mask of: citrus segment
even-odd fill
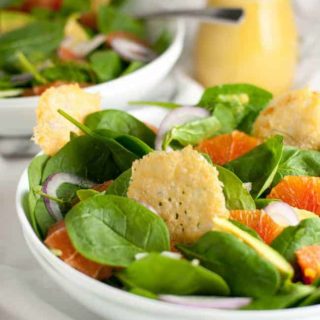
[[[300,249],[296,251],[297,260],[302,272],[303,278],[304,283],[309,284],[311,284],[315,280],[320,277],[320,246],[318,245],[313,245],[311,246],[307,246]]]

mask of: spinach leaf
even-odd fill
[[[134,294],[151,299],[153,299],[157,300],[158,298],[158,296],[151,292],[147,290],[139,288],[133,288],[128,291],[133,294]]]
[[[273,183],[275,185],[286,176],[290,175],[297,176],[320,176],[320,152],[313,150],[304,150],[293,147],[288,146],[284,146],[283,155],[276,174]]]
[[[71,240],[76,249],[85,257],[95,262],[112,266],[127,266],[133,261],[136,254],[142,252],[150,251],[154,252],[166,250],[170,249],[169,237],[169,233],[165,223],[161,218],[143,206],[131,199],[112,195],[103,195],[99,194],[79,203],[68,212],[65,219],[67,230]]]
[[[318,304],[320,303],[320,288],[316,288],[312,293],[299,303],[299,307],[308,306]]]
[[[190,259],[195,258],[199,259],[202,265],[212,271],[220,275],[226,281],[230,288],[231,294],[237,296],[261,297],[274,294],[279,289],[280,283],[280,275],[278,271],[272,264],[261,257],[257,252],[235,236],[228,233],[216,231],[212,231],[207,233],[194,244],[189,246],[181,244],[177,245],[177,248]]]
[[[226,164],[225,167],[233,172],[244,182],[252,182],[252,189],[251,194],[257,198],[269,187],[273,180],[278,168],[282,156],[283,144],[283,138],[280,136],[275,136],[270,138],[264,143],[251,150],[251,151],[240,157]]]
[[[107,188],[106,194],[116,195],[126,197],[132,173],[131,169],[126,170],[128,171],[123,172],[120,176],[115,179],[108,189]]]
[[[43,198],[39,198],[36,203],[34,211],[34,215],[38,228],[40,234],[40,238],[43,239],[45,238],[48,232],[48,230],[56,221],[49,213],[45,205],[44,200]]]
[[[180,125],[176,126],[166,133],[162,146],[164,150],[172,143],[177,143],[182,146],[191,145],[195,145],[206,139],[207,139],[213,136],[220,130],[221,126],[219,122],[216,117],[212,116],[207,118],[193,121]]]
[[[31,162],[28,168],[29,191],[28,196],[28,209],[29,215],[28,217],[31,224],[31,225],[38,236],[40,236],[40,232],[39,232],[34,213],[37,201],[40,197],[35,191],[34,189],[41,184],[41,180],[44,166],[48,160],[49,157],[46,155],[42,155],[35,157]]]
[[[124,76],[134,72],[135,71],[139,69],[145,65],[145,63],[140,61],[132,61],[129,65],[121,74],[121,76]]]
[[[288,308],[296,305],[300,301],[307,296],[311,294],[315,290],[313,287],[299,284],[291,284],[281,290],[281,291],[274,295],[263,297],[259,299],[255,300],[250,304],[244,307],[243,309],[252,310],[260,310],[279,309]]]
[[[47,57],[56,49],[57,49],[63,37],[63,24],[46,21],[38,21],[18,29],[4,34],[0,36],[0,68],[12,70],[16,61],[16,52],[22,52],[29,59],[33,60],[40,55],[42,59]]]
[[[119,134],[128,134],[136,137],[140,139],[152,147],[154,146],[155,135],[153,131],[141,121],[132,116],[126,112],[119,110],[104,110],[97,112],[93,113],[86,117],[84,124],[88,127],[93,130],[102,129],[107,129],[115,132]]]
[[[279,201],[278,199],[269,199],[262,198],[258,199],[255,199],[255,204],[257,209],[263,209],[270,204],[274,202]]]
[[[272,242],[271,246],[287,259],[291,264],[296,265],[296,259],[295,252],[299,249],[306,246],[315,245],[320,245],[320,218],[310,218],[302,221],[296,226],[292,226],[285,228],[283,232]]]
[[[91,8],[91,1],[89,0],[63,0],[62,2],[62,6],[60,10],[64,12],[66,14],[70,14],[76,12],[78,13],[83,12],[88,12]]]
[[[40,74],[49,82],[53,82],[57,80],[62,80],[68,82],[91,83],[95,83],[96,80],[92,73],[93,73],[87,65],[83,65],[78,63],[67,62],[69,63],[63,63],[44,69]]]
[[[225,85],[221,85],[206,89],[198,104],[198,105],[211,111],[214,116],[216,116],[221,123],[222,127],[221,133],[229,132],[236,128],[247,133],[250,133],[252,128],[253,123],[260,112],[272,98],[272,94],[262,89],[252,85],[246,84],[227,84]]]
[[[141,38],[144,38],[146,34],[146,29],[144,23],[128,15],[109,5],[104,5],[99,8],[97,20],[98,28],[99,31],[107,34],[114,31],[123,31],[132,33]]]
[[[216,166],[219,173],[218,179],[223,183],[223,190],[226,201],[226,205],[228,210],[237,210],[235,209],[244,210],[252,210],[256,208],[255,203],[253,199],[250,194],[243,185],[242,181],[231,171],[227,169],[220,166]]]
[[[43,182],[50,175],[55,173],[62,172],[71,173],[76,175],[93,181],[99,183],[112,179],[121,173],[121,171],[117,165],[110,150],[108,145],[105,141],[89,136],[79,136],[81,137],[76,137],[68,143],[52,157],[48,161],[44,169],[42,180]],[[121,153],[117,156],[121,157]]]
[[[160,101],[152,101],[140,100],[138,101],[129,101],[128,104],[131,105],[149,106],[156,106],[161,107],[167,109],[175,109],[181,107],[182,107],[182,105],[177,103]]]
[[[143,259],[135,261],[126,269],[117,273],[117,277],[127,286],[131,288],[137,287],[151,292],[157,294],[170,294],[181,295],[204,294],[220,295],[224,296],[229,294],[229,288],[223,279],[218,275],[200,266],[195,266],[185,260],[178,260],[155,253],[151,253]]]
[[[89,59],[91,66],[93,70],[96,74],[99,82],[105,82],[113,79],[119,76],[122,70],[122,62],[120,56],[115,52],[111,50],[100,50],[102,51],[97,51],[92,54]]]
[[[93,189],[79,189],[81,190],[77,190],[76,194],[79,200],[82,201],[83,201],[95,195],[99,194],[99,192]]]
[[[152,45],[152,49],[159,54],[163,53],[169,46],[172,40],[172,36],[170,32],[168,30],[164,29],[160,34]]]
[[[153,151],[155,151],[151,148],[145,143],[138,138],[134,136],[128,135],[121,135],[117,137],[116,136],[115,140],[128,150],[130,151],[139,157],[142,157],[147,154]]]

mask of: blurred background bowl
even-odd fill
[[[128,75],[103,83],[86,88],[86,91],[94,93],[100,93],[102,98],[102,108],[113,107],[111,108],[126,106],[128,101],[148,99],[151,95],[152,91],[161,86],[163,81],[174,67],[182,52],[185,32],[185,27],[182,21],[159,21],[151,23],[149,29],[152,37],[164,28],[172,33],[172,40],[170,46],[162,54],[142,68]],[[37,105],[39,97],[27,97],[0,99],[0,136],[31,136],[33,128],[35,124],[35,109]]]

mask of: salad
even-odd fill
[[[115,0],[109,1],[92,1],[56,0],[52,1],[34,0],[9,1],[7,7],[0,10],[1,27],[0,32],[0,98],[39,95],[51,86],[57,86],[70,83],[79,83],[81,87],[102,83],[131,73],[142,67],[154,59],[167,48],[171,40],[170,34],[165,30],[154,41],[148,38],[146,25],[143,21],[125,13],[123,9],[124,1]]]
[[[155,103],[170,109],[157,129],[121,110],[99,110],[99,96],[84,92],[77,84],[48,89],[40,98],[34,140],[45,152],[33,159],[29,166],[28,218],[35,232],[53,254],[77,270],[104,283],[144,297],[197,308],[211,308],[255,310],[292,308],[320,303],[320,152],[314,148],[316,142],[297,138],[318,120],[312,115],[320,109],[320,94],[307,89],[290,92],[274,100],[269,92],[248,84],[229,84],[206,89],[198,104],[194,106],[183,106],[172,103]],[[289,119],[293,112],[301,115],[298,130]]]

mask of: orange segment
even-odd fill
[[[268,196],[270,198],[279,199],[287,203],[293,207],[310,211],[320,215],[320,178],[316,177],[298,176],[287,176],[282,180],[273,188]]]
[[[49,230],[47,237],[44,242],[48,248],[61,252],[60,258],[66,263],[83,273],[93,278],[100,280],[108,278],[112,275],[112,270],[110,267],[99,264],[89,260],[82,256],[77,252],[73,246],[67,233],[66,227],[64,221],[62,220],[53,225]]]
[[[307,246],[297,250],[296,255],[298,264],[300,267],[303,275],[303,279],[304,283],[309,284],[313,283],[316,279],[320,277],[320,246],[318,245],[310,245],[312,246]]]
[[[203,141],[195,148],[199,151],[208,154],[213,162],[217,164],[222,165],[243,155],[251,150],[257,146],[260,142],[260,140],[256,138],[239,131],[233,131],[232,133],[219,135],[210,139]]]
[[[255,230],[266,243],[269,244],[283,231],[283,227],[279,225],[269,216],[262,210],[231,210],[229,219],[237,221]]]

